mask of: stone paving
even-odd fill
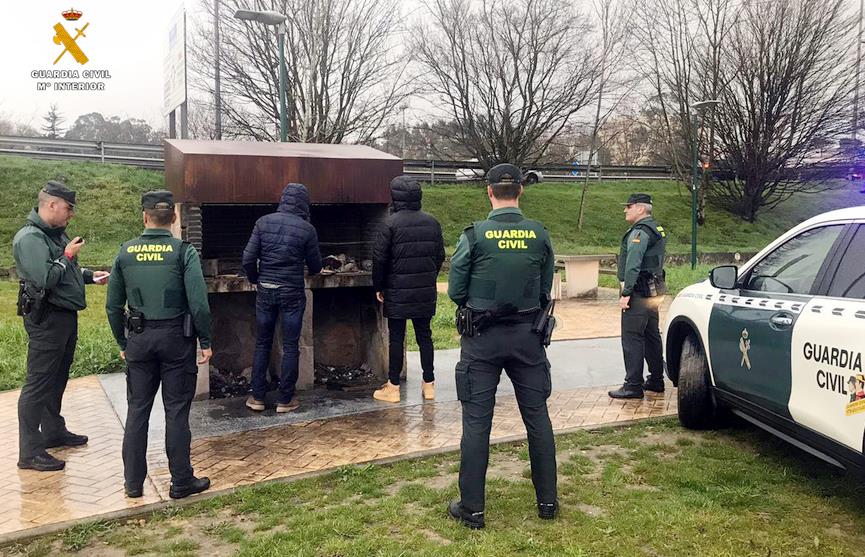
[[[64,414],[71,431],[88,435],[91,441],[84,447],[51,450],[52,454],[67,461],[65,471],[46,473],[18,469],[17,391],[0,393],[0,542],[12,540],[73,521],[124,511],[134,512],[136,507],[168,500],[169,476],[161,435],[151,436],[148,452],[149,472],[142,499],[131,500],[124,497],[121,452],[123,424],[96,376],[70,380],[64,399]],[[355,414],[306,421],[192,440],[192,459],[197,475],[208,475],[213,483],[212,491],[331,469],[339,466],[458,449],[461,427],[459,402],[450,400],[378,409]],[[548,403],[554,429],[559,433],[573,429],[672,414],[676,412],[675,390],[669,385],[666,393],[635,401],[615,401],[606,396],[607,387],[580,388],[554,391]],[[560,305],[564,331],[584,332],[578,323],[591,324],[593,335],[618,336],[618,309],[608,301],[584,302],[566,301]],[[497,402],[491,440],[502,440],[526,436],[513,395],[502,394]]]

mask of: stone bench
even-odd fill
[[[564,269],[566,283],[563,288],[562,297],[566,298],[589,297],[597,295],[600,265],[601,261],[614,256],[606,254],[599,255],[561,255],[556,257],[557,264],[561,264]]]

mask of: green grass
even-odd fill
[[[624,220],[621,204],[633,190],[653,194],[655,218],[668,232],[668,253],[684,254],[690,252],[691,217],[689,192],[668,181],[631,180],[627,181],[609,181],[591,185],[588,196],[583,231],[577,228],[580,188],[570,184],[547,183],[530,186],[523,195],[520,205],[526,215],[542,221],[550,231],[556,254],[617,253],[622,236],[629,227]],[[698,246],[701,253],[728,252],[756,252],[794,225],[810,217],[829,210],[865,204],[865,197],[847,182],[839,182],[833,190],[815,195],[797,195],[774,210],[762,212],[755,224],[748,223],[724,211],[710,206],[707,211],[707,223],[698,231]],[[438,218],[442,225],[446,244],[452,248],[462,230],[469,222],[483,219],[490,209],[484,188],[461,185],[438,185],[424,188],[424,209]]]
[[[60,175],[67,177],[69,186],[77,192],[76,213],[68,228],[69,237],[82,236],[87,242],[79,255],[83,266],[110,266],[116,256],[119,245],[138,234],[143,227],[141,219],[140,196],[145,191],[164,188],[163,173],[115,165],[84,162],[42,161],[20,157],[0,156],[0,189],[3,199],[0,209],[0,243],[10,249],[0,250],[0,267],[7,268],[14,265],[11,247],[12,237],[24,223],[31,208],[35,206],[38,192],[46,181]]]
[[[703,555],[710,556],[834,556],[859,555],[865,542],[865,491],[860,481],[839,471],[754,428],[743,426],[716,432],[688,432],[670,418],[627,427],[580,432],[557,437],[561,515],[557,521],[541,521],[536,517],[525,442],[493,447],[487,485],[486,530],[470,532],[445,516],[446,501],[457,497],[458,453],[377,466],[346,467],[319,478],[241,488],[228,495],[111,526],[80,526],[74,535],[67,532],[6,550],[10,554],[52,554],[62,551],[83,555],[94,551],[182,555],[206,547],[208,553],[256,556],[474,555],[496,557],[504,555],[583,556]]]
[[[119,357],[119,350],[110,332],[105,313],[105,287],[93,285],[85,286],[88,308],[79,313],[79,326],[77,347],[71,371],[73,377],[118,371],[122,368],[122,361]],[[17,291],[17,284],[7,281],[0,281],[0,391],[20,387],[23,383],[26,373],[27,336],[23,326],[22,319],[15,314]]]

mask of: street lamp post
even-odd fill
[[[233,16],[238,19],[257,22],[272,26],[276,26],[279,52],[279,87],[280,109],[280,142],[286,142],[287,138],[286,99],[285,85],[286,77],[285,54],[284,49],[287,15],[272,11],[237,10]]]
[[[402,114],[402,141],[401,156],[404,160],[405,157],[406,145],[407,132],[406,123],[406,111],[408,108],[408,103],[403,103],[400,107]]]
[[[692,160],[691,212],[692,227],[691,242],[691,270],[695,269],[697,258],[697,195],[699,184],[698,170],[699,158],[697,136],[698,131],[697,120],[697,115],[700,110],[721,103],[716,99],[700,101],[691,105],[691,136]]]

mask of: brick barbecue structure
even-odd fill
[[[317,230],[322,256],[343,254],[358,262],[354,270],[305,278],[307,305],[300,342],[299,390],[313,386],[315,365],[367,367],[383,379],[387,369],[387,323],[375,299],[369,267],[372,256],[372,246],[379,223],[386,217],[390,200],[390,180],[403,173],[403,160],[366,146],[348,145],[181,140],[165,140],[165,185],[174,193],[178,217],[173,234],[191,243],[201,255],[212,313],[214,355],[210,364],[221,370],[240,371],[252,365],[255,339],[255,292],[241,272],[241,255],[257,218],[276,210],[283,187],[290,182],[302,183],[309,189],[311,222]],[[279,368],[282,351],[277,333],[271,363],[272,371]],[[210,375],[199,372],[198,397],[204,396]]]

